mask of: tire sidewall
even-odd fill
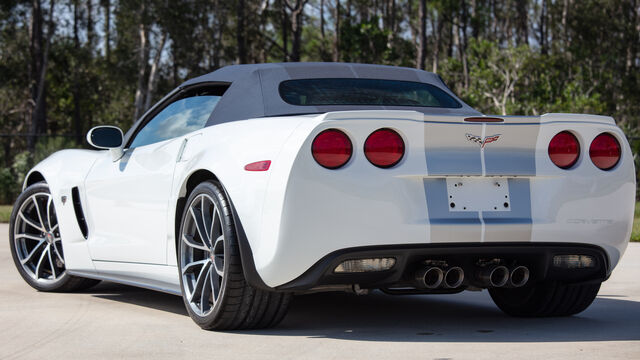
[[[231,218],[227,199],[219,184],[211,181],[206,181],[196,186],[189,196],[185,204],[182,216],[178,235],[179,237],[178,242],[177,257],[178,271],[182,298],[188,313],[195,323],[202,327],[208,327],[222,316],[222,311],[220,311],[227,299],[230,259],[230,249],[231,243],[236,241],[233,223],[226,220]],[[215,205],[220,213],[220,217],[224,239],[224,251],[225,249],[223,276],[220,286],[220,292],[212,310],[207,316],[201,316],[192,311],[189,301],[186,296],[182,273],[182,260],[183,242],[181,238],[185,224],[185,220],[189,213],[189,208],[194,198],[201,194],[205,194],[210,196],[213,200]]]
[[[50,194],[49,186],[43,182],[39,182],[28,187],[19,195],[13,207],[10,219],[9,228],[9,244],[13,260],[17,270],[24,280],[32,287],[40,291],[55,291],[64,287],[69,282],[70,278],[65,266],[64,274],[54,281],[49,283],[40,283],[33,279],[23,268],[18,257],[15,242],[15,235],[14,237],[16,219],[18,215],[18,211],[27,199],[34,194],[44,192]],[[61,245],[64,253],[64,240]],[[55,201],[53,205],[55,207]]]

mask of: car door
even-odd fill
[[[147,121],[143,121],[130,140],[122,158],[114,162],[107,151],[94,165],[85,181],[85,185],[89,230],[88,246],[93,260],[155,264],[166,264],[166,247],[170,229],[175,225],[168,215],[171,188],[176,161],[182,148],[183,138],[188,134],[203,128],[220,97],[216,95],[207,94],[195,96],[184,97],[172,102]]]

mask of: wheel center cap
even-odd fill
[[[47,243],[52,244],[53,244],[54,240],[54,237],[52,233],[47,233],[45,236],[45,240],[46,238]]]

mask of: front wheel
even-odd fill
[[[569,316],[582,312],[594,301],[600,288],[601,283],[571,284],[567,284],[555,281],[547,281],[529,285],[519,288],[493,288],[488,290],[494,302],[501,310],[510,315],[524,317],[540,317]]]
[[[69,275],[66,270],[61,236],[54,204],[47,184],[42,182],[29,186],[18,198],[11,214],[9,234],[11,251],[14,262],[19,273],[28,284],[39,291],[49,291],[66,292],[86,289],[100,282],[96,280],[81,278]]]
[[[194,189],[187,200],[181,223],[179,249],[179,266],[182,296],[189,315],[202,329],[213,330],[248,329],[273,327],[280,322],[286,313],[291,295],[286,293],[270,292],[253,288],[244,278],[233,219],[228,201],[219,184],[208,181],[200,184]]]

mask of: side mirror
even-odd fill
[[[108,126],[98,126],[91,129],[87,134],[87,142],[92,146],[98,149],[109,149],[112,155],[113,161],[116,161],[122,157],[123,153],[122,147],[123,143],[123,134],[122,130],[114,126]]]
[[[87,140],[90,145],[96,148],[101,149],[106,149],[117,148],[121,146],[123,142],[123,132],[118,128],[114,126],[98,126],[93,128],[88,132],[87,136]]]

